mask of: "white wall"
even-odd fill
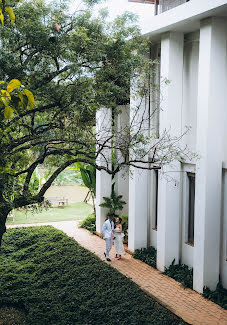
[[[187,35],[184,46],[184,57],[183,80],[183,94],[182,117],[182,133],[186,131],[186,127],[189,127],[190,129],[183,138],[183,144],[187,144],[187,145],[191,151],[195,152],[196,150],[197,114],[197,107],[198,85],[198,74],[199,52],[199,33],[193,33],[188,35]]]
[[[118,195],[123,195],[123,200],[127,203],[124,206],[122,211],[117,211],[117,213],[121,213],[127,215],[128,215],[128,211],[129,191],[129,168],[127,167],[123,167],[115,176],[115,190]],[[118,107],[119,113],[116,117],[115,119],[116,137],[116,141],[119,141],[121,146],[122,140],[124,143],[124,137],[125,135],[127,138],[128,133],[128,127],[130,118],[130,114],[129,105],[123,105]],[[120,150],[116,150],[115,155],[116,153],[116,159],[118,163],[121,163],[123,160],[122,154],[121,154]]]
[[[227,288],[227,169],[223,169],[223,188],[222,207],[222,211],[221,230],[220,228],[221,234],[221,252],[220,271],[222,285],[226,288]]]
[[[102,226],[106,218],[106,214],[108,213],[108,209],[100,207],[99,204],[103,203],[103,197],[110,197],[111,194],[112,176],[102,169],[101,171],[97,170],[96,173],[96,231],[101,233]],[[102,108],[96,114],[96,141],[101,145],[111,136],[112,132],[112,109]],[[107,167],[111,169],[111,165],[112,151],[107,148],[102,150],[103,156],[99,155],[96,162],[100,165]],[[108,144],[111,145],[111,139]]]

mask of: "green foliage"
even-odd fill
[[[95,197],[96,193],[96,169],[91,165],[85,165],[82,167],[80,167],[81,176],[84,184],[93,194]]]
[[[10,229],[5,236],[0,255],[0,306],[16,306],[25,311],[27,325],[64,325],[71,324],[114,325],[118,324],[125,325],[131,324],[152,325],[182,325],[186,323],[157,303],[153,298],[149,297],[135,284],[116,270],[102,261],[92,253],[83,248],[73,239],[67,236],[62,232],[49,226],[21,228]]]
[[[122,228],[124,233],[126,234],[126,233],[128,229],[128,216],[123,214],[120,214],[119,216],[122,220],[121,225],[122,223]]]
[[[92,233],[94,233],[96,230],[96,217],[94,213],[93,213],[89,215],[83,220],[83,222],[81,224],[81,228],[84,228],[88,230]]]
[[[157,252],[155,248],[151,246],[147,248],[138,249],[134,251],[133,257],[140,260],[145,263],[151,266],[156,269]]]
[[[4,80],[6,84],[1,84],[1,90],[6,91],[1,96],[7,107],[4,117],[5,106],[0,109],[0,204],[7,205],[8,209],[20,207],[42,201],[45,192],[63,170],[77,162],[82,162],[84,166],[82,172],[85,183],[95,190],[94,167],[85,167],[94,164],[96,155],[95,115],[102,106],[115,109],[119,103],[128,102],[129,94],[129,81],[145,66],[144,51],[148,43],[142,39],[133,18],[129,13],[119,17],[113,23],[108,23],[103,15],[99,18],[92,16],[92,9],[80,10],[71,15],[68,12],[67,1],[55,1],[46,5],[45,1],[25,1],[15,8],[16,22],[13,26],[6,24],[1,30],[0,41],[1,45],[0,60],[0,80]],[[46,179],[47,183],[37,191],[37,183],[32,175],[38,165],[51,171]],[[7,87],[13,103],[6,103],[8,96]],[[89,4],[96,3],[99,0],[88,0]],[[16,97],[11,96],[15,90]],[[37,101],[34,106],[34,96]],[[26,85],[25,89],[20,85]],[[12,4],[17,3],[12,0]]]
[[[126,203],[126,202],[122,200],[123,196],[121,195],[116,195],[115,191],[113,190],[112,189],[111,196],[112,197],[103,197],[104,203],[102,203],[98,206],[105,208],[107,208],[110,210],[107,212],[114,214],[115,214],[116,211],[121,211]]]
[[[26,314],[24,310],[14,306],[8,307],[2,306],[4,307],[0,307],[0,324],[7,325],[26,325]]]
[[[193,269],[187,266],[188,265],[180,264],[174,265],[175,260],[173,260],[172,264],[168,267],[170,268],[166,268],[164,274],[174,279],[179,282],[185,287],[193,289]]]
[[[224,287],[220,284],[222,283],[218,283],[217,287],[215,291],[211,291],[209,288],[205,287],[204,289],[203,296],[208,299],[219,305],[226,310],[227,310],[227,289],[223,288]]]
[[[65,169],[62,173],[60,173],[53,183],[55,185],[67,185],[82,184],[81,176],[80,172],[76,172],[70,168]]]

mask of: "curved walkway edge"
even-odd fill
[[[140,261],[133,258],[130,254],[126,253],[123,256],[121,260],[114,260],[114,249],[112,249],[111,256],[112,260],[110,264],[113,267],[136,283],[142,290],[156,299],[161,304],[190,324],[197,325],[227,325],[227,311],[216,304],[206,299],[191,289],[186,289],[179,283]],[[63,231],[69,236],[74,238],[80,245],[94,253],[101,259],[105,261],[104,255],[103,255],[105,243],[102,239],[95,235],[90,234],[87,230],[79,228],[77,221],[66,221],[62,222],[55,222],[49,223],[8,226],[8,228],[12,227],[25,226],[51,225]]]

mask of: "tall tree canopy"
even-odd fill
[[[19,80],[21,84],[16,95],[10,93],[10,109],[5,109],[4,105],[5,97],[0,105],[0,242],[6,229],[5,224],[8,213],[14,208],[43,202],[45,193],[59,174],[67,167],[76,162],[80,162],[91,165],[98,169],[103,169],[115,175],[123,166],[135,166],[141,168],[159,168],[162,164],[182,157],[182,151],[178,146],[178,138],[170,139],[168,133],[164,133],[158,140],[151,141],[152,135],[149,123],[151,115],[139,109],[144,97],[149,93],[151,80],[148,76],[156,62],[151,63],[144,55],[147,50],[147,44],[141,37],[139,30],[134,24],[134,17],[128,13],[118,18],[112,23],[107,23],[105,10],[96,19],[91,15],[92,9],[79,10],[72,15],[68,14],[67,1],[47,5],[43,0],[33,0],[20,3],[14,10],[16,18],[15,24],[10,24],[10,16],[5,15],[4,6],[3,11],[6,23],[0,29],[0,80],[4,80],[6,84],[0,83],[1,97],[7,95],[6,88],[12,80]],[[131,122],[122,131],[116,131],[114,123],[106,127],[105,120],[99,131],[95,129],[97,111],[104,107],[111,110],[114,118],[119,112],[118,107],[129,103],[131,80],[138,80],[138,74],[141,80],[137,84],[138,97],[142,98],[134,109],[135,115],[131,117]],[[34,179],[36,167],[41,164],[48,167],[53,166],[53,172],[40,189]],[[121,153],[118,162],[115,155],[108,154],[113,151]],[[99,0],[83,0],[90,6]],[[144,135],[144,124],[151,136]],[[12,0],[12,6],[19,1]],[[31,97],[34,93],[35,103]],[[100,156],[99,163],[95,163]]]
[[[97,156],[95,134],[95,113],[102,106],[114,109],[120,104],[126,104],[129,100],[129,90],[130,80],[137,69],[143,66],[144,59],[142,54],[145,44],[141,39],[138,29],[132,24],[133,18],[129,13],[120,17],[110,24],[105,22],[105,12],[98,18],[93,18],[89,9],[78,11],[72,15],[68,15],[66,2],[48,6],[43,0],[35,0],[22,3],[15,8],[16,21],[15,25],[6,24],[0,30],[0,79],[7,83],[13,79],[19,79],[23,86],[33,92],[35,99],[35,106],[28,109],[25,95],[19,103],[16,95],[12,100],[11,107],[16,110],[8,120],[4,114],[4,110],[0,108],[0,241],[5,229],[5,220],[11,209],[42,201],[45,192],[60,172],[73,163],[79,161],[91,164],[98,168],[94,160]],[[54,172],[40,190],[33,187],[32,176],[38,164],[51,165],[55,167]],[[5,86],[1,83],[2,95]]]

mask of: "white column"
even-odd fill
[[[101,233],[102,226],[105,220],[108,209],[99,207],[99,204],[103,203],[103,197],[110,197],[111,193],[112,181],[112,176],[103,170],[99,171],[97,169],[96,174],[96,231]],[[97,141],[99,145],[102,145],[107,139],[111,137],[112,131],[112,113],[111,109],[102,108],[97,112],[96,117],[96,129]],[[107,149],[102,149],[102,155],[100,154],[97,159],[97,164],[111,168],[111,161],[112,153],[111,149],[105,148]],[[106,143],[111,146],[111,140]],[[97,150],[99,148],[97,144]]]
[[[161,41],[161,96],[160,105],[161,109],[160,114],[160,138],[166,129],[172,137],[181,135],[181,121],[182,99],[183,52],[184,44],[184,37],[183,33],[170,32],[163,34]],[[177,264],[179,262],[180,248],[180,162],[176,162],[164,168],[166,175],[161,175],[159,182],[158,205],[158,221],[157,244],[157,268],[162,271],[171,264],[174,259]],[[166,85],[164,81],[166,78],[170,83]]]
[[[200,44],[199,65],[198,88],[197,131],[197,150],[201,157],[198,161],[196,175],[195,212],[194,267],[194,281],[193,288],[199,292],[202,292],[204,286],[208,286],[211,290],[215,289],[219,279],[220,245],[220,226],[221,204],[222,166],[222,162],[224,151],[224,147],[223,142],[226,138],[224,122],[226,108],[226,24],[222,19],[212,17],[201,22],[200,35]]]
[[[134,251],[140,248],[147,247],[147,226],[148,208],[147,197],[148,199],[147,187],[148,171],[135,168],[130,168],[131,174],[129,178],[129,218],[128,241],[128,246],[129,250]]]
[[[123,210],[118,212],[123,214],[128,215],[128,211],[129,189],[129,171],[128,167],[125,167],[120,170],[115,176],[115,190],[118,196],[119,195],[123,195],[123,200],[127,203],[124,206]],[[122,141],[124,142],[124,137],[127,136],[128,132],[129,125],[130,119],[130,114],[129,105],[123,105],[118,107],[119,114],[116,117],[115,121],[116,137],[119,139],[116,139],[120,142],[120,146]],[[122,162],[122,155],[121,153],[118,149],[116,153],[116,158],[119,163]]]
[[[129,176],[129,217],[128,240],[128,244],[129,250],[134,251],[139,248],[147,247],[148,216],[148,184],[147,186],[148,178],[148,171],[140,169],[134,167],[130,167]],[[149,113],[148,98],[141,98],[137,91],[138,91],[136,81],[131,88],[130,111],[130,119],[131,127],[130,125],[131,136],[135,135],[137,132],[141,133],[145,136],[148,135],[149,117]],[[136,158],[136,153],[131,152],[130,155],[131,158]],[[145,165],[141,163],[141,166],[144,167]],[[147,157],[145,159],[147,162]]]

